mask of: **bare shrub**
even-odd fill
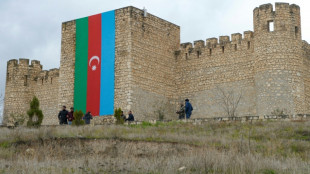
[[[26,118],[24,115],[20,114],[10,114],[10,117],[8,118],[6,122],[6,126],[11,127],[15,127],[24,125]]]
[[[271,113],[272,116],[283,117],[287,117],[288,116],[288,112],[287,109],[280,109],[278,108],[273,111]]]
[[[156,118],[161,121],[165,120],[167,118],[167,114],[170,110],[172,108],[169,108],[169,102],[159,101],[161,102],[156,102],[158,103],[154,104],[154,108],[156,108],[154,112],[155,118]]]
[[[217,102],[221,107],[228,117],[233,117],[237,116],[237,112],[236,112],[243,95],[242,89],[239,89],[241,90],[237,92],[233,89],[225,89],[218,86],[216,88],[216,98]]]

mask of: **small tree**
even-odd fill
[[[84,120],[82,120],[84,114],[83,113],[80,109],[79,111],[75,111],[74,114],[74,119],[72,123],[73,123],[73,125],[77,126],[84,125],[85,124]]]
[[[216,96],[218,103],[222,108],[225,113],[226,113],[228,117],[235,117],[237,114],[237,109],[243,96],[243,93],[241,88],[239,94],[232,89],[230,90],[224,90],[223,88],[217,87],[217,91]]]
[[[122,113],[122,111],[120,107],[119,109],[115,109],[114,116],[116,119],[116,124],[124,124],[125,120],[121,117]]]
[[[44,115],[43,117],[42,109],[41,111],[39,108],[39,102],[38,98],[34,96],[30,104],[30,108],[27,112],[27,113],[29,117],[29,121],[28,119],[27,126],[30,127],[40,127],[42,123]]]

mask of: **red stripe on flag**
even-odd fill
[[[96,116],[99,115],[100,99],[100,86],[101,64],[101,14],[97,14],[99,15],[90,16],[89,18],[89,22],[88,27],[89,27],[88,48],[88,68],[87,89],[87,111],[91,111],[92,115]]]

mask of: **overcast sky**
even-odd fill
[[[227,35],[248,30],[253,30],[253,9],[261,4],[278,2],[273,0],[221,0],[219,1],[213,0],[116,0],[0,0],[0,80],[0,94],[5,92],[6,62],[11,59],[26,58],[39,60],[45,69],[58,68],[60,60],[61,34],[61,23],[66,21],[128,6],[134,6],[142,9],[144,6],[150,13],[167,20],[181,27],[181,42],[192,42],[195,40],[204,40],[211,37],[217,37],[221,35]],[[307,19],[310,15],[310,2],[305,0],[289,0],[285,2],[298,4],[301,8],[302,30],[302,35],[304,40],[310,41],[310,23]]]

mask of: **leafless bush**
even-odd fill
[[[217,102],[221,107],[228,117],[233,117],[237,116],[237,112],[236,112],[243,95],[242,89],[239,89],[241,90],[237,92],[233,89],[225,89],[217,86],[216,89],[216,96]]]
[[[7,121],[6,125],[10,127],[22,126],[25,122],[26,119],[24,115],[20,114],[10,114],[10,116]]]
[[[155,103],[153,107],[155,108],[154,115],[156,116],[153,118],[156,118],[161,121],[165,120],[165,118],[166,120],[168,116],[169,118],[168,114],[169,116],[169,112],[171,112],[171,107],[169,107],[169,102],[165,101],[157,101],[159,102]]]
[[[282,117],[286,117],[288,114],[288,113],[287,109],[280,109],[278,108],[273,111],[271,113],[272,116]]]

